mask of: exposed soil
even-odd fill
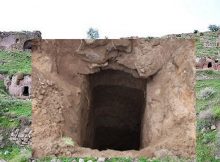
[[[98,157],[102,156],[107,157],[124,156],[129,157],[147,156],[149,157],[156,156],[160,150],[165,150],[171,155],[185,157],[195,157],[195,109],[194,86],[195,82],[194,53],[194,42],[190,40],[182,40],[168,39],[147,41],[143,39],[121,39],[119,40],[97,40],[93,41],[85,40],[44,40],[33,42],[33,47],[34,51],[32,56],[33,68],[33,106],[32,129],[33,127],[32,145],[34,157],[40,157],[48,155],[71,156],[93,156]],[[65,136],[73,138],[74,145],[69,145],[62,140]]]

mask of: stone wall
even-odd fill
[[[18,145],[23,146],[27,145],[31,146],[31,128],[29,127],[27,127],[23,129],[19,128],[21,129],[18,128],[14,129],[11,134],[9,139],[14,143],[16,143]]]
[[[31,146],[32,136],[31,138],[32,132],[32,131],[30,127],[31,125],[31,121],[27,118],[21,117],[20,120],[20,126],[18,128],[14,128],[11,132],[9,139],[11,142],[15,143],[20,146],[24,146],[27,145]]]
[[[25,31],[23,32],[0,32],[0,50],[13,51],[21,51],[30,50],[31,48],[31,40],[34,39],[41,39],[41,32],[37,31],[31,32]]]

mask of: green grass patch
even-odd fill
[[[31,101],[18,101],[20,102],[16,102],[10,106],[9,111],[9,113],[15,115],[19,116],[23,116],[30,117],[31,115],[32,110],[31,109],[31,105],[32,107]]]
[[[197,81],[196,88],[197,95],[202,89],[203,89],[207,87],[210,87],[214,89],[215,90],[215,94],[214,94],[209,98],[206,100],[201,99],[197,99],[196,104],[197,112],[199,112],[207,108],[207,107],[211,107],[211,108],[219,104],[220,102],[220,80],[218,79],[214,79],[210,80],[205,80]]]
[[[0,81],[0,128],[5,128],[9,129],[14,128],[19,126],[19,119],[18,117],[22,116],[29,117],[31,116],[32,108],[31,101],[29,100],[23,100],[15,99],[11,98],[5,90],[4,86],[3,81]],[[18,116],[16,117],[11,117],[13,116]]]
[[[4,81],[0,80],[0,101],[3,97],[4,98],[8,97],[8,95],[6,91],[5,90]]]
[[[213,114],[215,118],[215,119],[220,120],[220,106],[215,106],[213,109]]]
[[[215,158],[215,143],[217,135],[216,131],[212,131],[214,132],[204,133],[197,133],[197,141],[196,152],[197,162],[203,162],[207,161],[213,162],[217,162],[217,160]]]
[[[19,126],[19,121],[15,119],[8,118],[7,116],[0,116],[0,128],[14,128],[18,126]]]
[[[198,120],[197,123],[197,138],[196,153],[197,161],[200,162],[215,162],[220,161],[215,159],[215,152],[217,148],[217,131],[212,131],[208,129],[208,130],[204,132],[200,131],[204,128],[210,128],[212,124],[212,119],[209,120]],[[215,92],[213,95],[206,99],[198,99],[197,97],[196,105],[197,113],[198,113],[208,108],[212,109],[213,113],[213,115],[216,119],[220,117],[220,106],[219,108],[220,102],[220,79],[212,79],[208,80],[205,80],[197,81],[196,86],[196,90],[197,94],[207,87],[212,87]],[[210,71],[206,71],[205,73],[211,76],[216,75],[215,71],[214,73]]]
[[[32,113],[31,105],[31,101],[27,101],[11,100],[0,100],[0,108],[1,106],[0,113],[0,128],[15,128],[19,126],[20,125],[19,118],[19,117],[23,116],[27,117],[31,117],[31,111]],[[13,117],[14,116],[16,117]]]
[[[8,75],[14,74],[20,72],[26,74],[31,74],[31,53],[29,52],[12,52],[0,51],[0,73],[3,74],[10,74]]]
[[[5,148],[0,150],[0,159],[4,159],[8,161],[9,162],[27,162],[30,157],[31,157],[31,149],[29,148],[21,148],[18,146],[14,146],[12,147],[5,147]]]
[[[200,69],[202,70],[197,70],[196,73],[197,76],[205,76],[211,79],[220,79],[220,71],[212,70]]]
[[[196,56],[198,57],[209,56],[214,57],[218,57],[218,52],[220,48],[218,47],[216,47],[216,41],[218,36],[217,32],[205,32],[203,36],[196,36]],[[204,44],[205,42],[209,41],[211,43],[212,47],[205,47]]]

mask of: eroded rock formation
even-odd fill
[[[11,96],[22,99],[27,99],[31,97],[31,77],[30,75],[26,75],[22,73],[18,73],[12,76],[8,76],[4,78],[4,83],[6,88]]]
[[[0,50],[11,51],[22,51],[31,50],[32,46],[31,45],[31,40],[34,39],[41,39],[41,32],[37,31],[31,32],[26,31],[22,32],[0,32]]]
[[[97,157],[102,156],[106,157],[125,156],[137,157],[138,156],[155,156],[161,150],[165,150],[171,154],[184,157],[195,157],[195,143],[196,139],[195,130],[195,111],[194,86],[195,82],[194,41],[190,40],[162,39],[153,39],[149,41],[142,39],[116,39],[109,40],[41,40],[33,42],[34,48],[32,56],[33,70],[33,108],[32,125],[33,133],[32,140],[33,156],[38,157],[48,155],[71,156],[93,156]],[[61,140],[65,137],[69,137],[74,141],[74,145],[69,145]]]
[[[200,58],[196,58],[196,68],[199,69],[207,69],[220,70],[220,64],[219,60],[214,58],[208,57],[204,57]]]

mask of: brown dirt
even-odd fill
[[[146,156],[151,157],[156,156],[160,150],[166,150],[170,154],[183,157],[195,157],[195,107],[194,88],[195,80],[194,57],[194,41],[190,40],[160,39],[148,41],[141,39],[120,39],[116,40],[96,40],[92,42],[88,40],[43,40],[33,42],[34,50],[32,57],[33,65],[33,121],[32,125],[33,133],[32,142],[33,154],[36,158],[48,155],[71,156],[93,156],[97,157],[102,156],[107,157],[122,156],[133,157]],[[62,141],[63,137],[71,137],[75,143],[73,147]]]

